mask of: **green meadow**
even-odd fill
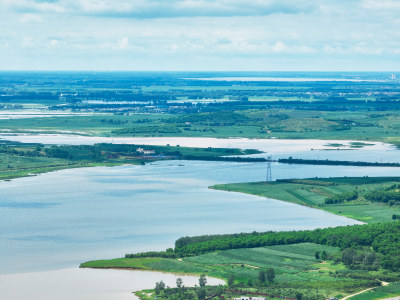
[[[342,178],[315,178],[300,180],[285,180],[273,182],[264,182],[244,183],[224,184],[212,186],[214,189],[251,194],[311,207],[325,210],[335,214],[344,216],[367,223],[391,221],[393,214],[400,214],[400,206],[373,202],[365,200],[364,195],[372,191],[384,188],[400,182],[400,177],[392,177],[372,178],[364,177],[358,178],[344,177]],[[358,198],[354,200],[336,204],[325,204],[325,198],[351,191],[358,190]]]
[[[287,296],[292,295],[294,289],[301,292],[305,295],[309,294],[314,296],[318,293],[322,295],[335,295],[339,293],[350,293],[370,284],[374,281],[370,279],[333,278],[329,274],[347,269],[341,264],[334,264],[315,258],[315,251],[325,251],[332,256],[339,255],[339,248],[309,243],[282,245],[256,248],[227,250],[214,252],[192,257],[187,257],[180,259],[156,258],[123,258],[119,259],[94,261],[83,263],[80,267],[101,268],[125,268],[164,271],[180,274],[205,274],[209,276],[221,278],[225,280],[231,276],[235,279],[232,285],[248,291],[260,290],[271,293],[276,293]],[[269,268],[274,268],[275,278],[273,282],[260,285],[258,281],[260,271]]]

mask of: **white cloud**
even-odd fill
[[[271,61],[289,65],[299,69],[317,65],[312,60],[325,62],[319,66],[327,66],[329,61],[335,69],[342,68],[358,69],[356,63],[362,60],[380,62],[383,67],[391,64],[400,66],[399,52],[400,46],[400,19],[395,1],[383,0],[333,0],[329,1],[305,0],[254,0],[250,2],[243,0],[112,0],[52,0],[0,0],[0,4],[5,4],[0,11],[1,44],[7,41],[8,48],[0,47],[0,66],[4,67],[11,57],[15,57],[14,61],[34,62],[43,66],[51,60],[51,68],[90,68],[101,61],[106,69],[120,68],[127,69],[130,65],[140,69],[167,69],[179,66],[204,69],[235,65],[244,69],[268,67]]]
[[[123,37],[123,38],[118,40],[116,45],[118,50],[123,50],[127,48],[129,44],[129,41],[127,37]]]
[[[26,37],[24,38],[23,38],[21,42],[21,46],[24,48],[32,48],[36,45],[35,44],[32,38]]]
[[[47,2],[28,0],[0,0],[2,2],[3,2],[4,7],[7,7],[15,10],[21,12],[32,12],[55,13],[61,13],[66,12],[66,6],[60,2],[53,2],[55,3],[48,1]]]
[[[274,46],[273,49],[276,52],[287,52],[289,49],[285,43],[281,41],[277,41]]]
[[[373,10],[399,10],[400,8],[400,1],[396,0],[364,0],[362,3],[362,7]]]
[[[53,40],[55,39],[51,40],[50,40],[49,44],[51,47],[55,47],[59,45],[59,41],[57,40]]]
[[[43,21],[42,17],[36,14],[28,13],[24,14],[23,13],[19,19],[20,22],[25,23],[38,23]]]

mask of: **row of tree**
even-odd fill
[[[194,237],[184,237],[176,240],[174,252],[177,257],[192,256],[214,251],[232,249],[291,244],[310,242],[318,244],[340,247],[342,250],[361,246],[366,247],[370,247],[382,256],[381,265],[385,268],[395,270],[400,270],[400,222],[390,222],[386,223],[380,223],[361,225],[346,226],[330,228],[300,231],[281,232],[249,233],[218,235],[209,235]]]
[[[333,204],[342,203],[346,201],[350,201],[355,200],[358,198],[358,193],[355,189],[354,191],[346,192],[339,194],[333,195],[335,196],[327,197],[325,200],[325,204]]]

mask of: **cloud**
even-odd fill
[[[400,1],[396,0],[365,0],[362,2],[362,6],[367,9],[378,10],[400,10]]]
[[[187,17],[220,17],[243,16],[257,16],[268,15],[278,13],[288,14],[307,13],[316,9],[316,0],[301,1],[281,0],[255,0],[251,1],[245,0],[172,0],[168,1],[162,0],[116,0],[112,1],[98,0],[61,0],[57,1],[43,0],[0,0],[5,2],[6,6],[21,12],[46,12],[67,13],[77,15],[87,15],[109,17],[140,18],[164,18]]]
[[[35,44],[32,38],[28,37],[24,37],[26,38],[23,38],[21,42],[21,46],[24,48],[31,48],[35,47]]]
[[[36,14],[26,13],[27,14],[23,14],[19,19],[20,22],[25,23],[37,23],[42,22],[42,17]]]
[[[61,13],[66,12],[66,7],[63,3],[56,1],[22,0],[0,0],[5,8],[9,8],[18,12],[25,13],[32,13],[36,12],[45,13]]]
[[[129,41],[130,40],[126,37],[122,37],[124,38],[119,39],[116,41],[108,41],[100,44],[99,47],[99,48],[104,49],[119,50],[125,50],[129,48],[130,48]]]
[[[329,1],[303,0],[134,0],[0,0],[0,25],[3,30],[0,34],[0,68],[55,68],[95,68],[101,64],[104,69],[163,69],[186,68],[211,69],[219,68],[268,69],[271,63],[291,66],[305,69],[315,66],[349,69],[368,68],[383,69],[392,64],[400,69],[400,49],[399,12],[400,0],[333,0]]]
[[[129,41],[127,37],[125,37],[123,38],[118,40],[116,45],[118,50],[123,50],[127,48],[129,44]]]

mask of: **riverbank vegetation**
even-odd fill
[[[108,166],[123,164],[142,164],[153,161],[171,159],[214,160],[225,160],[240,161],[241,159],[248,160],[253,160],[250,158],[243,158],[237,155],[260,153],[255,150],[244,150],[229,148],[196,148],[173,146],[154,146],[138,145],[116,144],[74,145],[47,146],[40,144],[35,144],[1,141],[0,144],[0,179],[9,179],[69,168],[97,166],[103,165]]]
[[[400,222],[390,222],[303,231],[257,233],[187,237],[177,240],[175,249],[168,250],[176,254],[176,258],[152,257],[137,257],[128,255],[124,258],[112,260],[86,262],[80,267],[105,268],[121,268],[148,269],[178,273],[201,274],[225,279],[228,283],[219,295],[224,295],[229,290],[239,290],[244,294],[252,292],[296,298],[300,295],[304,299],[319,299],[331,296],[339,297],[372,287],[378,287],[385,281],[393,282],[398,280],[400,268],[398,241],[396,237],[400,228]],[[274,277],[267,280],[267,272],[273,268]],[[153,295],[161,299],[171,299],[158,296],[152,291]]]
[[[400,215],[400,207],[396,199],[398,191],[397,186],[400,182],[400,177],[341,177],[339,178],[329,178],[291,179],[278,180],[274,182],[262,182],[216,185],[211,188],[222,190],[252,194],[260,196],[289,202],[325,210],[338,215],[344,216],[364,222],[369,223],[391,221],[394,214]]]

